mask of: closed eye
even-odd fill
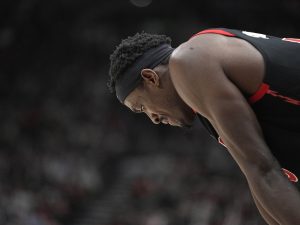
[[[144,111],[144,107],[145,106],[141,105],[140,109],[136,109],[134,108],[131,110],[135,113],[143,113]]]

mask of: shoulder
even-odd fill
[[[170,58],[169,65],[170,70],[172,78],[177,79],[187,79],[191,76],[197,75],[198,80],[202,75],[214,73],[216,69],[221,67],[226,61],[230,52],[230,40],[228,40],[228,37],[216,34],[204,34],[202,35],[196,36],[187,41],[176,48]],[[190,77],[194,79],[196,77]],[[181,75],[184,74],[184,76]]]
[[[170,58],[169,64],[170,74],[174,82],[191,82],[205,78],[206,75],[213,75],[215,71],[222,67],[222,63],[224,59],[228,54],[226,53],[227,49],[228,42],[227,38],[221,35],[211,34],[206,34],[198,36],[192,38],[175,49],[173,53]]]
[[[185,42],[176,48],[172,55],[170,59],[170,65],[184,65],[184,63],[186,63],[190,62],[190,60],[199,62],[199,60],[204,59],[208,56],[217,58],[221,56],[220,55],[219,53],[223,50],[225,50],[227,45],[228,45],[228,38],[221,35],[215,34],[205,34],[197,36],[196,36]]]
[[[204,84],[203,80],[208,80],[217,79],[222,80],[226,75],[243,93],[251,94],[256,91],[263,79],[265,70],[264,61],[261,53],[257,50],[249,43],[242,39],[215,34],[204,34],[192,38],[178,47],[173,53],[171,57],[169,66],[171,78],[174,82],[182,82],[193,83],[198,81],[198,85]]]
[[[180,97],[191,107],[195,109],[202,108],[206,108],[201,104],[205,104],[206,100],[202,97],[212,94],[212,90],[217,90],[214,85],[226,79],[222,67],[222,59],[227,53],[223,54],[226,48],[226,39],[219,35],[210,34],[198,36],[193,38],[179,46],[173,53],[169,62],[169,68],[171,79],[176,90]],[[202,112],[204,116],[206,114]]]
[[[257,49],[245,40],[240,38],[228,36],[217,34],[208,33],[192,37],[192,38],[175,49],[170,59],[170,66],[183,66],[186,64],[196,63],[198,66],[201,61],[206,62],[210,59],[213,59],[215,63],[217,61],[225,65],[233,66],[239,63],[241,59],[246,60],[256,57],[260,54]]]

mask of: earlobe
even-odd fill
[[[158,75],[154,70],[150,69],[143,69],[141,72],[142,79],[147,83],[157,86],[159,86],[159,77]]]

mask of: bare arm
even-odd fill
[[[172,75],[173,82],[177,91],[182,98],[188,105],[211,121],[213,125],[226,145],[230,153],[244,174],[252,191],[255,196],[257,201],[274,220],[283,225],[291,225],[300,224],[300,196],[297,190],[282,173],[279,164],[266,144],[259,124],[254,113],[245,99],[239,90],[227,77],[224,72],[220,62],[220,51],[215,53],[208,43],[208,47],[198,49],[188,45],[181,48],[180,52],[175,53],[173,58],[170,63],[170,68]]]
[[[257,199],[257,197],[256,197],[251,189],[251,185],[250,188],[250,190],[254,201],[257,207],[257,208],[261,215],[264,219],[269,225],[280,225],[267,211],[263,208],[261,204]]]

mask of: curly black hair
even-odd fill
[[[129,68],[139,56],[143,55],[146,51],[150,49],[158,46],[162,44],[171,44],[171,39],[165,35],[150,34],[143,32],[141,33],[136,33],[135,35],[123,40],[116,48],[114,52],[110,56],[110,60],[109,79],[107,85],[111,92],[114,93],[115,91],[115,85],[116,81],[120,78],[127,68]]]

